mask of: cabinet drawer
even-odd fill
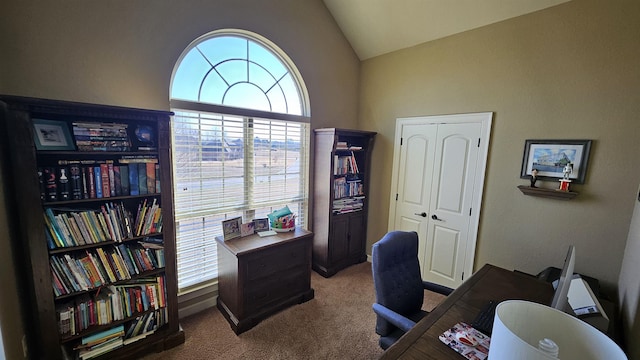
[[[275,247],[271,249],[254,254],[250,258],[246,259],[247,273],[246,271],[247,282],[257,279],[269,276],[278,272],[308,263],[308,248],[304,242],[285,246]]]
[[[275,302],[286,299],[302,292],[310,288],[310,275],[306,267],[300,267],[296,269],[291,269],[285,272],[280,273],[262,282],[258,282],[246,287],[245,307],[246,313],[251,314],[259,311],[270,306]]]

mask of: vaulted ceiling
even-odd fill
[[[359,58],[363,60],[394,51],[476,28],[560,4],[570,0],[324,0],[324,2]]]

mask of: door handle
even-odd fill
[[[423,217],[427,217],[427,213],[425,212],[421,212],[423,213],[414,213],[414,215],[422,216]]]
[[[442,221],[444,220],[438,218],[434,213],[431,217],[433,220]]]

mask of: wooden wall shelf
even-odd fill
[[[564,200],[568,200],[572,199],[579,194],[575,192],[571,192],[561,191],[555,189],[535,188],[528,186],[523,185],[519,185],[518,188],[523,194],[533,196],[549,198]]]

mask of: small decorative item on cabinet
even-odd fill
[[[296,216],[291,212],[287,205],[281,209],[275,211],[268,215],[270,221],[271,229],[277,232],[287,232],[295,230],[295,220]]]
[[[269,229],[269,222],[268,218],[258,218],[260,219],[255,219],[253,220],[254,224],[254,230],[255,232],[268,231]]]
[[[236,238],[241,236],[241,232],[242,216],[222,221],[223,233],[223,237],[224,241]]]

